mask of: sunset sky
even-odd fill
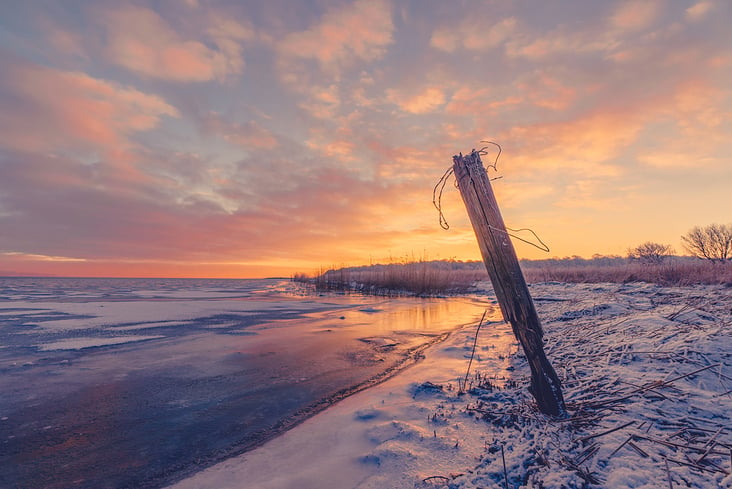
[[[450,182],[441,202],[451,229],[441,230],[431,191],[456,155],[494,140],[503,147],[494,188],[508,227],[533,229],[551,249],[548,254],[516,241],[517,254],[523,258],[626,253],[627,248],[648,240],[671,245],[681,254],[680,236],[697,224],[732,223],[732,3],[727,0],[546,0],[445,1],[439,0],[186,0],[113,1],[33,0],[0,3],[0,273],[75,276],[243,277],[284,276],[336,265],[356,265],[404,258],[479,260],[478,248],[457,189]]]

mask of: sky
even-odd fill
[[[532,228],[550,248],[548,254],[516,240],[517,256],[532,259],[570,256],[625,255],[628,248],[647,241],[669,244],[683,254],[679,237],[694,226],[732,222],[732,29],[732,3],[726,0],[546,0],[353,0],[177,0],[121,1],[32,0],[0,3],[0,275],[27,274],[71,276],[242,277],[284,276],[337,266],[417,259],[481,259],[458,189],[450,182],[445,188],[441,206],[451,229],[442,230],[432,200],[433,189],[456,155],[497,142],[503,148],[492,183],[506,224],[512,228]],[[488,145],[484,163],[493,163],[496,147]]]

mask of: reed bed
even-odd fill
[[[314,285],[318,291],[353,291],[378,295],[397,296],[401,295],[434,296],[465,293],[474,290],[477,282],[487,279],[486,270],[476,267],[457,268],[446,266],[446,262],[421,262],[397,263],[364,267],[332,269],[311,275],[297,274],[292,279]]]
[[[704,261],[670,260],[665,263],[654,265],[642,264],[634,262],[621,263],[609,266],[598,266],[590,264],[582,265],[568,265],[554,264],[550,266],[522,266],[524,274],[528,283],[558,282],[573,283],[619,283],[642,282],[653,283],[666,286],[682,286],[700,284],[732,286],[732,264],[726,263],[713,263]]]
[[[434,296],[469,293],[477,289],[476,283],[489,280],[482,262],[432,261],[416,261],[355,267],[323,269],[310,275],[299,273],[293,276],[294,281],[312,284],[318,291],[349,291],[390,296],[408,295],[425,296]],[[541,261],[522,261],[522,270],[528,283],[562,282],[567,283],[616,283],[645,282],[668,286],[679,286],[705,284],[732,286],[732,263],[716,263],[679,257],[660,264],[649,265],[619,258],[611,260],[557,259]]]

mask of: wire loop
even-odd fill
[[[508,227],[504,230],[489,226],[492,230],[504,233],[513,238],[530,245],[540,250],[549,253],[550,249],[532,229],[528,228],[513,229]],[[454,168],[451,166],[446,170],[433,189],[432,201],[439,214],[439,223],[441,228],[447,231],[450,227],[444,215],[441,202],[444,189],[451,176],[454,176]],[[491,168],[497,172],[497,166],[498,160],[502,152],[502,148],[499,144],[492,141],[483,140],[479,142],[495,145],[498,147],[498,153],[495,158],[493,164],[488,165],[483,169]],[[533,235],[538,244],[511,233],[509,231],[516,233],[527,231]],[[476,152],[480,155],[487,155],[487,145]],[[503,178],[501,175],[488,180],[492,181]],[[454,187],[458,188],[458,183],[456,179]]]

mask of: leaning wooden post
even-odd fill
[[[470,155],[454,155],[454,173],[480,247],[481,253],[505,320],[511,324],[514,334],[521,344],[528,360],[531,370],[531,384],[529,390],[536,400],[541,413],[557,416],[565,415],[566,411],[560,382],[543,349],[543,331],[511,241],[507,232],[488,177],[478,152],[473,150]]]

